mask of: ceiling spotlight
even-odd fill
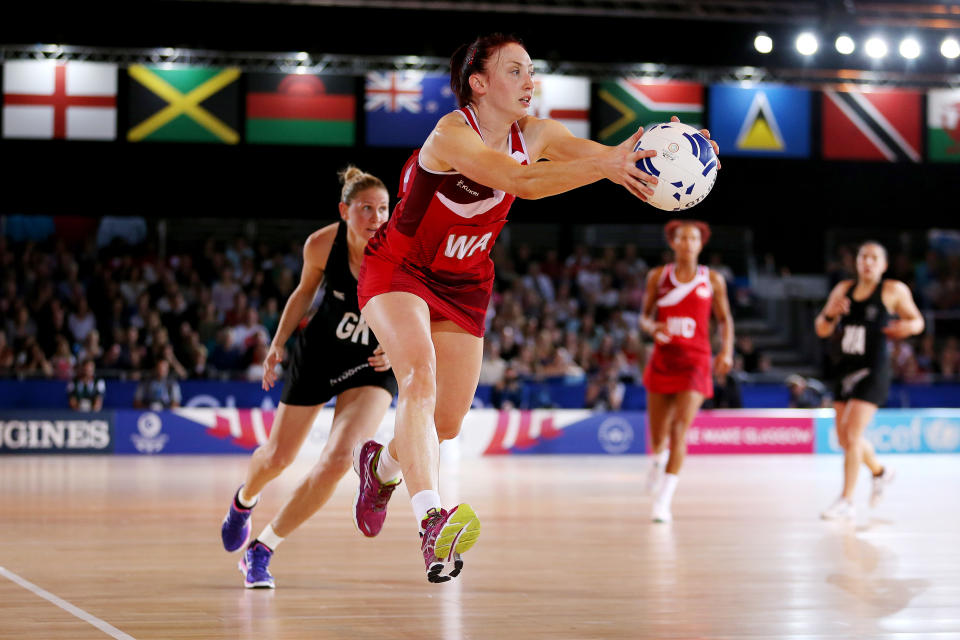
[[[771,53],[773,46],[773,42],[770,36],[762,32],[754,38],[754,46],[757,51],[763,54]]]
[[[941,43],[940,51],[943,56],[950,59],[954,59],[960,56],[960,42],[956,39],[951,37],[946,39]]]
[[[808,56],[813,55],[818,50],[818,42],[816,36],[809,32],[804,32],[798,36],[795,43],[797,50],[801,55]]]
[[[836,50],[841,54],[848,55],[854,52],[855,48],[855,44],[852,38],[849,35],[843,34],[838,36],[835,42]]]
[[[899,49],[900,56],[910,60],[916,59],[920,55],[921,51],[920,43],[915,38],[907,37],[900,42]]]
[[[888,45],[882,38],[875,36],[868,39],[865,44],[865,50],[867,55],[872,58],[877,59],[885,57],[888,52]]]
[[[309,56],[307,52],[301,51],[296,54],[296,58],[297,60],[302,62],[307,60]]]

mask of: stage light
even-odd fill
[[[804,32],[797,36],[795,44],[797,50],[801,55],[808,56],[813,55],[818,49],[818,42],[816,36],[809,32]]]
[[[773,46],[773,42],[770,36],[762,32],[754,38],[754,46],[757,51],[763,54],[771,53]]]
[[[956,38],[948,37],[942,43],[940,49],[941,54],[948,59],[954,59],[960,56],[960,43]]]
[[[297,53],[296,58],[299,61],[306,61],[309,57],[308,53],[303,51]]]
[[[907,37],[900,42],[899,48],[899,52],[901,56],[907,59],[912,60],[920,56],[921,50],[920,43],[915,38]]]
[[[868,56],[875,59],[884,58],[888,52],[888,45],[882,38],[875,36],[868,38],[865,44],[865,51]]]
[[[841,54],[848,55],[854,52],[855,48],[855,44],[852,38],[848,34],[843,34],[838,36],[835,42],[835,49]]]

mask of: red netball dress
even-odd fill
[[[493,286],[494,266],[489,254],[500,231],[507,220],[507,213],[516,196],[481,185],[454,171],[438,172],[428,170],[419,163],[419,149],[406,163],[401,176],[400,199],[389,222],[381,227],[367,245],[358,283],[358,296],[361,310],[373,296],[392,291],[410,292],[425,300],[430,307],[432,320],[448,319],[475,336],[483,337],[484,321]],[[513,122],[510,133],[510,154],[519,164],[528,164],[529,159],[519,125]],[[475,131],[480,134],[475,112],[468,106],[458,111]]]
[[[664,394],[670,394],[690,390],[699,392],[708,398],[713,396],[709,328],[714,294],[707,267],[698,265],[695,277],[687,283],[677,282],[674,263],[664,266],[658,283],[656,321],[665,324],[669,341],[655,340],[654,351],[645,371],[643,382],[648,391]]]

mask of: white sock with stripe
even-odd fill
[[[376,466],[376,474],[380,481],[386,483],[392,483],[398,480],[402,472],[399,462],[390,454],[388,446],[384,446],[379,455],[378,462]]]
[[[263,543],[272,551],[276,551],[277,546],[285,539],[277,535],[273,529],[272,524],[268,524],[256,538],[256,540]]]
[[[425,490],[417,493],[411,499],[413,510],[417,523],[418,529],[422,532],[420,528],[422,521],[430,509],[435,509],[440,512],[441,506],[440,496],[437,491],[429,490]]]

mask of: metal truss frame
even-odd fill
[[[300,52],[247,52],[173,48],[157,48],[143,49],[50,45],[0,45],[0,62],[14,60],[34,60],[107,62],[121,65],[142,64],[159,65],[232,66],[248,72],[319,73],[361,75],[371,71],[397,71],[448,72],[447,58],[416,56],[354,56]],[[590,77],[593,81],[624,77],[642,78],[650,81],[687,80],[704,83],[743,82],[774,82],[813,88],[825,85],[930,88],[960,88],[960,74],[925,74],[889,71],[874,71],[843,69],[732,67],[709,68],[648,63],[620,64],[535,60],[536,67],[543,73]]]

